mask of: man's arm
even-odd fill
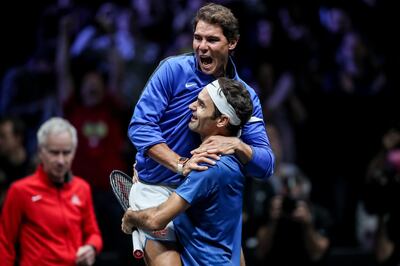
[[[390,239],[388,236],[387,232],[387,228],[385,218],[385,216],[380,216],[378,222],[378,226],[376,234],[376,241],[374,249],[375,256],[376,260],[380,263],[383,263],[389,259],[393,254],[395,250],[395,244]]]
[[[87,186],[87,193],[86,191],[87,198],[86,205],[84,209],[82,220],[83,220],[83,228],[82,226],[83,234],[83,240],[84,240],[83,244],[93,246],[97,254],[102,250],[103,244],[101,233],[99,229],[95,214],[93,201],[91,196],[92,194],[90,186],[88,184],[84,184]]]
[[[132,229],[135,227],[151,230],[160,230],[165,228],[168,223],[172,220],[179,214],[185,211],[185,210],[191,206],[182,198],[175,193],[172,193],[168,200],[156,207],[146,209],[138,211],[134,211],[130,209],[127,210],[124,215],[122,221],[122,231],[128,234],[132,233]]]
[[[246,175],[259,179],[265,180],[273,174],[274,166],[274,156],[267,137],[263,121],[247,123],[243,131],[242,139],[236,137],[214,136],[209,138],[198,148],[190,152],[193,154],[203,153],[216,154],[231,154],[235,153],[239,160],[244,164]]]
[[[163,165],[174,172],[178,172],[178,161],[180,156],[168,147],[168,145],[164,143],[160,143],[153,146],[148,150],[147,154],[154,160]],[[201,153],[203,154],[197,154],[191,157],[191,163],[187,164],[186,165],[183,175],[187,176],[190,171],[193,170],[203,171],[208,169],[208,167],[204,165],[199,165],[199,163],[204,163],[213,165],[216,162],[213,160],[219,160],[219,156],[216,154]]]
[[[190,153],[195,154],[206,153],[211,154],[235,154],[238,158],[245,166],[245,171],[247,175],[256,178],[265,180],[273,174],[274,164],[274,156],[265,132],[265,129],[256,128],[261,126],[264,128],[264,124],[260,122],[250,124],[259,124],[248,126],[254,129],[254,131],[248,130],[250,137],[242,141],[241,139],[236,137],[214,136],[209,138],[198,148]]]
[[[235,154],[244,165],[251,160],[253,153],[252,148],[241,140],[240,138],[236,137],[230,137],[215,135],[208,138],[202,143],[200,147],[196,149],[191,152],[193,154],[205,153],[214,154],[231,154],[235,153]]]
[[[316,230],[311,212],[310,207],[307,203],[303,201],[299,201],[293,213],[293,219],[301,223],[303,228],[303,232],[305,248],[309,256],[312,261],[319,261],[326,253],[330,245],[330,241],[329,238],[321,234]]]
[[[13,266],[15,261],[16,253],[15,246],[22,218],[22,199],[17,190],[14,186],[11,186],[8,191],[3,207],[1,215],[0,224],[0,256],[2,263],[1,265],[8,266]]]

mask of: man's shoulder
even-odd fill
[[[27,189],[31,187],[34,187],[40,184],[40,181],[37,175],[35,174],[31,174],[13,182],[10,186],[9,189],[10,190],[22,191]]]
[[[168,62],[168,64],[174,65],[191,64],[194,62],[194,57],[193,53],[183,53],[185,54],[173,55],[175,56],[170,56],[162,60],[160,64],[162,64]]]
[[[240,168],[242,166],[240,162],[237,158],[236,156],[232,155],[223,155],[219,158],[221,159],[217,161],[216,166],[220,168],[224,168],[228,167],[233,168],[231,167],[236,167]]]
[[[85,188],[90,188],[90,186],[88,182],[86,180],[79,176],[75,176],[74,174],[72,181],[72,184],[76,186],[81,186]]]
[[[242,83],[249,92],[252,97],[255,96],[257,96],[258,98],[258,96],[255,89],[250,85],[238,76],[237,75],[236,80]]]
[[[240,171],[241,169],[241,164],[239,160],[233,155],[222,155],[219,160],[217,160],[215,165],[208,165],[209,167],[210,168],[205,171],[194,171],[192,175],[199,176],[202,178],[208,177],[213,178],[218,177],[219,175],[223,176],[225,175],[227,171]]]

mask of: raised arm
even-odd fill
[[[128,234],[132,233],[132,229],[135,227],[151,230],[159,230],[164,229],[167,224],[179,214],[185,211],[185,210],[191,206],[182,198],[175,193],[172,193],[168,200],[156,207],[146,209],[138,211],[134,211],[130,209],[126,211],[122,220],[122,231]]]
[[[70,56],[69,54],[70,38],[73,16],[67,15],[60,19],[59,29],[59,33],[57,41],[56,56],[56,64],[57,84],[58,96],[59,104],[63,104],[70,97],[73,92],[74,85],[72,79],[72,75],[70,69]]]

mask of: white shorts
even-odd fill
[[[166,201],[175,189],[171,187],[159,185],[154,185],[146,184],[139,182],[133,183],[130,193],[129,201],[130,205],[133,210],[139,210],[157,206]],[[155,231],[139,229],[140,233],[145,235],[146,239],[156,240],[163,241],[170,241],[177,242],[172,220],[163,230]]]

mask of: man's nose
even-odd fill
[[[203,41],[200,41],[199,45],[199,49],[204,51],[205,50],[209,49],[208,48],[207,41],[205,40],[201,40]]]
[[[66,156],[62,153],[58,153],[60,154],[57,154],[56,158],[57,162],[62,164],[64,163],[66,158],[65,158]]]
[[[194,102],[189,105],[189,109],[193,111],[195,110],[195,102]]]

